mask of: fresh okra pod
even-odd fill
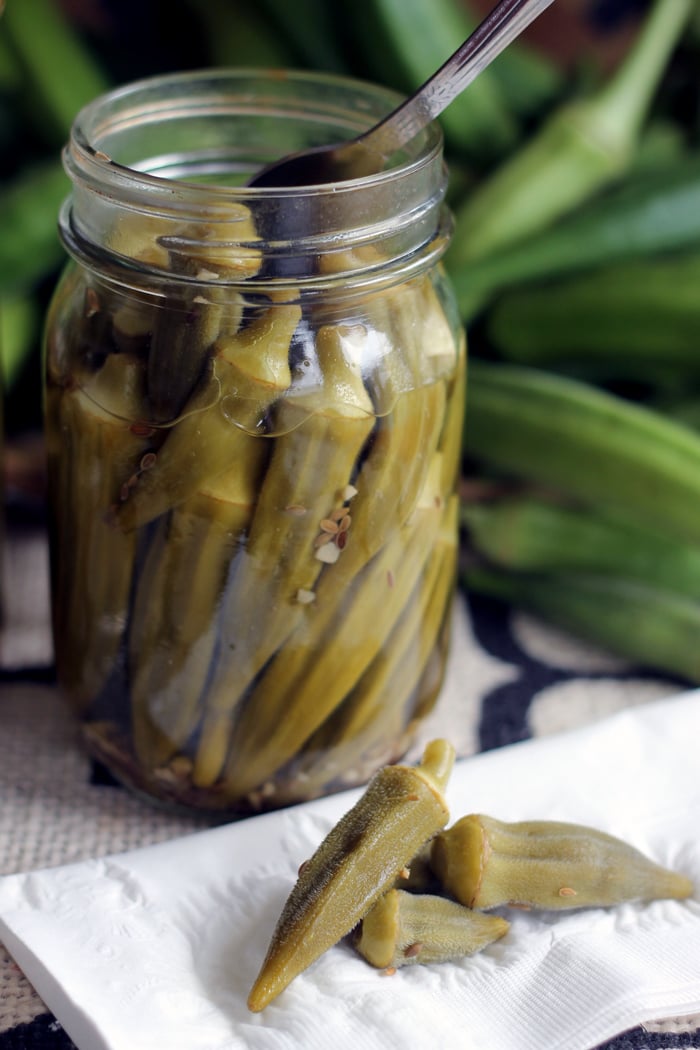
[[[551,821],[532,821],[505,823],[481,814],[472,814],[461,819],[448,830],[437,835],[431,845],[431,864],[445,890],[467,907],[487,909],[509,904],[532,908],[560,910],[588,907],[607,907],[627,901],[665,899],[685,899],[693,893],[693,885],[687,877],[659,866],[632,846],[613,836],[585,826]]]
[[[670,5],[667,0],[655,0],[635,43],[611,79],[591,98],[564,103],[539,129],[535,136],[516,152],[469,196],[457,213],[458,232],[447,255],[449,268],[456,270],[537,232],[591,197],[604,186],[621,177],[629,166],[644,122],[658,84],[693,9],[694,0],[680,0]]]
[[[700,253],[695,249],[607,265],[541,286],[532,285],[503,295],[488,314],[488,334],[493,344],[506,359],[540,367],[574,366],[637,381],[659,369],[676,374],[678,384],[697,378],[700,370],[697,351],[700,304],[697,292],[700,281]]]
[[[498,916],[485,915],[446,898],[427,894],[414,894],[393,888],[376,903],[363,919],[355,943],[357,950],[371,965],[382,969],[454,960],[475,954],[505,935],[511,926],[507,920]]]
[[[700,499],[700,435],[650,409],[580,382],[536,369],[474,360],[470,367],[464,452],[482,464],[513,477],[543,485],[574,499],[638,521],[638,525],[690,543],[700,541],[700,524],[696,510]]]
[[[594,507],[565,504],[560,500],[539,498],[533,494],[514,494],[488,501],[463,503],[461,517],[472,551],[499,568],[528,573],[570,573],[585,572],[637,581],[648,586],[696,600],[700,597],[700,546],[670,541],[661,534],[641,528],[635,521],[612,517]]]
[[[640,665],[665,671],[686,681],[700,684],[700,659],[697,642],[700,632],[700,605],[697,600],[634,580],[605,573],[565,571],[536,573],[500,571],[484,566],[465,569],[462,578],[465,588],[472,593],[486,595],[527,610],[567,631],[593,642]]]
[[[262,1010],[296,977],[333,945],[351,931],[392,883],[411,858],[449,820],[444,791],[455,757],[454,748],[444,740],[436,740],[427,745],[419,767],[387,766],[375,774],[360,800],[331,830],[309,861],[303,865],[275,929],[266,957],[249,995],[248,1006],[254,1012]]]

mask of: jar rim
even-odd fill
[[[443,143],[440,125],[433,121],[394,157],[389,167],[377,173],[342,182],[296,187],[252,187],[244,184],[254,171],[298,147],[328,144],[361,134],[388,114],[403,98],[392,89],[353,78],[314,71],[237,69],[195,70],[146,78],[117,88],[88,103],[78,114],[62,158],[73,185],[72,203],[62,225],[65,245],[74,255],[76,244],[85,244],[87,252],[103,244],[108,224],[127,213],[137,213],[166,225],[207,223],[209,239],[251,250],[250,224],[232,227],[232,209],[243,208],[253,219],[265,256],[278,260],[278,269],[295,270],[290,260],[342,252],[367,245],[381,246],[381,253],[391,262],[420,250],[445,225],[439,214],[444,202],[447,178],[442,153]],[[275,225],[275,220],[292,202],[299,219],[295,232]]]
[[[331,86],[357,96],[359,107],[352,112],[358,118],[351,124],[349,110],[339,114],[337,105],[327,103],[320,92],[315,98],[316,110],[308,115],[318,123],[325,117],[339,116],[358,136],[387,114],[405,98],[398,91],[367,81],[337,74],[295,70],[262,70],[251,68],[221,68],[166,74],[137,80],[102,94],[84,106],[76,115],[71,132],[71,140],[64,152],[64,162],[72,178],[92,179],[109,184],[111,175],[135,184],[150,185],[162,190],[176,182],[198,197],[221,200],[242,194],[244,198],[298,195],[302,193],[314,196],[337,191],[338,183],[296,187],[251,187],[244,185],[233,187],[209,183],[205,186],[156,174],[145,167],[138,168],[122,162],[106,148],[115,134],[139,122],[194,115],[205,105],[213,103],[212,90],[222,85],[240,85],[238,93],[218,98],[216,104],[235,112],[243,105],[251,114],[270,104],[278,106],[277,115],[281,118],[299,113],[294,101],[268,89],[276,86],[327,88]],[[390,181],[432,160],[444,148],[441,126],[433,120],[405,147],[404,158],[396,165],[377,173],[347,180],[343,185],[369,185]],[[179,88],[183,98],[166,96],[160,103],[155,100],[156,92],[166,93]],[[197,93],[208,86],[208,92],[202,96]],[[263,93],[258,92],[263,84],[269,88]]]

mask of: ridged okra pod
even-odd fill
[[[214,656],[216,637],[216,614],[227,576],[243,543],[253,512],[266,449],[262,441],[240,462],[159,520],[139,573],[130,621],[129,657],[131,677],[132,722],[135,747],[141,761],[149,767],[157,767],[185,747],[198,722],[201,697]]]
[[[410,597],[413,579],[422,580],[422,556],[416,563],[408,549],[403,556],[402,542],[419,551],[419,540],[406,525],[414,514],[424,519],[423,532],[454,487],[455,448],[460,449],[462,402],[454,404],[461,391],[458,379],[452,379],[449,408],[445,414],[445,376],[463,373],[463,352],[439,308],[432,284],[424,278],[409,288],[395,290],[389,300],[367,301],[368,324],[337,327],[338,344],[347,358],[361,362],[378,419],[357,477],[348,509],[349,530],[338,537],[328,534],[328,541],[344,540],[341,552],[328,548],[338,558],[324,568],[289,640],[267,668],[242,707],[234,728],[226,779],[226,792],[249,791],[286,763],[356,685],[389,636]],[[377,346],[382,346],[382,368],[375,371]],[[275,729],[270,733],[260,733],[268,718]],[[399,322],[402,311],[411,315],[411,322]],[[453,465],[444,469],[445,453]],[[434,452],[439,444],[447,453]]]
[[[317,541],[334,510],[342,505],[356,470],[357,459],[375,423],[373,408],[356,363],[343,356],[336,327],[324,325],[316,336],[317,361],[323,380],[317,391],[289,396],[278,405],[274,423],[276,436],[248,535],[244,557],[238,561],[222,606],[219,658],[205,700],[206,709],[195,764],[195,779],[198,784],[211,784],[220,776],[227,756],[233,714],[251,682],[294,629],[305,608],[303,597],[312,590],[326,562]]]
[[[436,490],[429,485],[431,495],[358,576],[345,604],[340,604],[325,633],[314,647],[312,658],[295,680],[289,681],[273,664],[268,673],[274,680],[266,689],[266,674],[261,681],[259,696],[253,695],[233,730],[231,757],[226,769],[224,791],[235,797],[259,787],[290,760],[357,683],[363,673],[388,642],[392,629],[401,616],[427,564],[441,524],[442,510],[431,494]]]
[[[136,545],[134,536],[115,535],[107,521],[110,508],[119,495],[121,486],[148,464],[147,440],[130,426],[129,419],[137,418],[143,390],[143,370],[141,362],[126,355],[110,355],[100,369],[81,387],[69,390],[51,386],[47,393],[47,448],[51,471],[52,521],[52,573],[56,607],[62,614],[53,618],[59,677],[72,702],[82,711],[93,705],[112,670],[126,626]]]
[[[261,253],[252,247],[242,248],[240,242],[255,242],[257,236],[249,208],[240,205],[229,207],[226,222],[188,226],[156,238],[157,247],[167,252],[169,269],[175,274],[209,282],[205,285],[176,282],[168,291],[169,309],[160,313],[150,339],[147,385],[152,418],[161,422],[171,422],[179,416],[203,372],[212,347],[220,332],[225,309],[239,297],[224,286],[217,286],[216,281],[246,278],[255,275],[261,263]]]
[[[455,583],[457,556],[456,528],[457,496],[446,504],[439,533],[429,559],[408,600],[405,609],[386,642],[352,690],[307,742],[293,766],[295,776],[300,776],[309,794],[319,793],[330,784],[342,783],[344,773],[391,759],[391,750],[402,751],[404,738],[410,739],[413,720],[420,716],[422,706],[429,709],[442,680],[442,660],[436,681],[427,685],[427,670],[431,657],[439,646],[441,633],[449,627],[449,598]]]
[[[655,373],[673,372],[680,387],[699,374],[697,339],[700,311],[697,291],[700,280],[700,252],[694,250],[614,264],[541,286],[514,291],[498,300],[489,315],[489,337],[506,359],[540,367],[575,367],[590,375],[654,381]]]
[[[393,888],[382,896],[363,919],[355,941],[356,950],[372,965],[382,969],[455,960],[475,954],[505,935],[510,927],[509,921],[499,916],[485,915],[446,898],[427,894],[415,894]]]
[[[248,1008],[256,1012],[265,1008],[293,979],[354,928],[381,895],[390,888],[395,878],[421,846],[446,824],[449,818],[444,791],[454,760],[454,750],[444,739],[428,743],[419,767],[387,766],[374,775],[361,798],[331,830],[314,854],[301,868],[296,882],[283,908],[264,961],[248,997]]]
[[[289,349],[293,333],[300,319],[300,308],[295,305],[271,305],[235,335],[225,336],[216,345],[204,374],[175,424],[169,428],[151,471],[141,478],[116,511],[116,521],[124,531],[142,526],[192,495],[235,463],[255,455],[260,438],[254,434],[270,407],[290,386]]]
[[[625,261],[647,259],[668,252],[695,249],[700,238],[700,155],[693,151],[668,166],[628,175],[620,184],[593,198],[584,206],[521,242],[517,242],[468,265],[451,271],[463,320],[469,322],[499,291],[549,279],[555,280]]]
[[[640,526],[656,530],[669,537],[692,542],[700,541],[700,522],[696,511],[700,501],[700,435],[648,408],[578,381],[531,368],[473,360],[468,384],[465,453],[480,463],[515,478],[544,485],[580,501],[635,519]]]
[[[560,910],[587,907],[607,907],[627,901],[664,899],[685,899],[693,893],[693,885],[687,877],[658,865],[631,845],[611,835],[586,826],[552,821],[530,821],[506,823],[478,813],[464,817],[446,831],[437,835],[431,846],[431,865],[445,889],[464,905],[481,910],[511,904],[534,908]]]
[[[633,520],[623,520],[604,513],[594,507],[584,507],[526,494],[513,494],[490,501],[463,503],[460,516],[472,550],[499,568],[530,573],[563,573],[586,572],[631,580],[696,600],[700,597],[700,545],[672,542],[662,535],[639,527]]]
[[[468,197],[456,216],[461,235],[455,238],[447,258],[453,270],[485,257],[548,226],[624,174],[631,163],[653,96],[693,9],[693,0],[679,0],[671,5],[665,0],[655,0],[634,44],[609,81],[590,97],[562,103],[523,147],[514,153]]]
[[[528,610],[565,630],[594,642],[617,654],[643,666],[662,670],[691,682],[700,683],[700,657],[697,640],[700,635],[700,605],[698,600],[608,573],[574,572],[525,573],[501,571],[483,566],[464,569],[463,582],[468,591],[494,597]]]

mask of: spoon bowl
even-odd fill
[[[312,148],[288,155],[261,168],[247,183],[252,187],[296,187],[335,183],[369,176],[382,170],[396,151],[410,141],[477,77],[553,0],[500,0],[493,10],[437,72],[403,103],[375,126],[357,138],[344,142]]]

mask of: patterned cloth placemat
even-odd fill
[[[59,697],[53,679],[48,610],[48,564],[45,535],[39,526],[12,530],[5,552],[4,595],[5,618],[0,643],[0,874],[58,865],[152,844],[209,826],[207,817],[168,814],[123,789],[82,751],[76,726]],[[457,608],[460,645],[469,647],[470,680],[461,696],[451,695],[449,704],[442,704],[423,728],[415,750],[432,734],[447,732],[461,756],[585,724],[627,706],[654,701],[687,687],[684,683],[639,669],[524,616],[510,613],[498,603],[479,601],[468,604],[460,597]],[[0,946],[0,1050],[71,1050],[73,1044],[10,957]],[[605,1050],[660,1050],[664,1048],[700,1048],[700,1017],[644,1024],[606,1044]]]

